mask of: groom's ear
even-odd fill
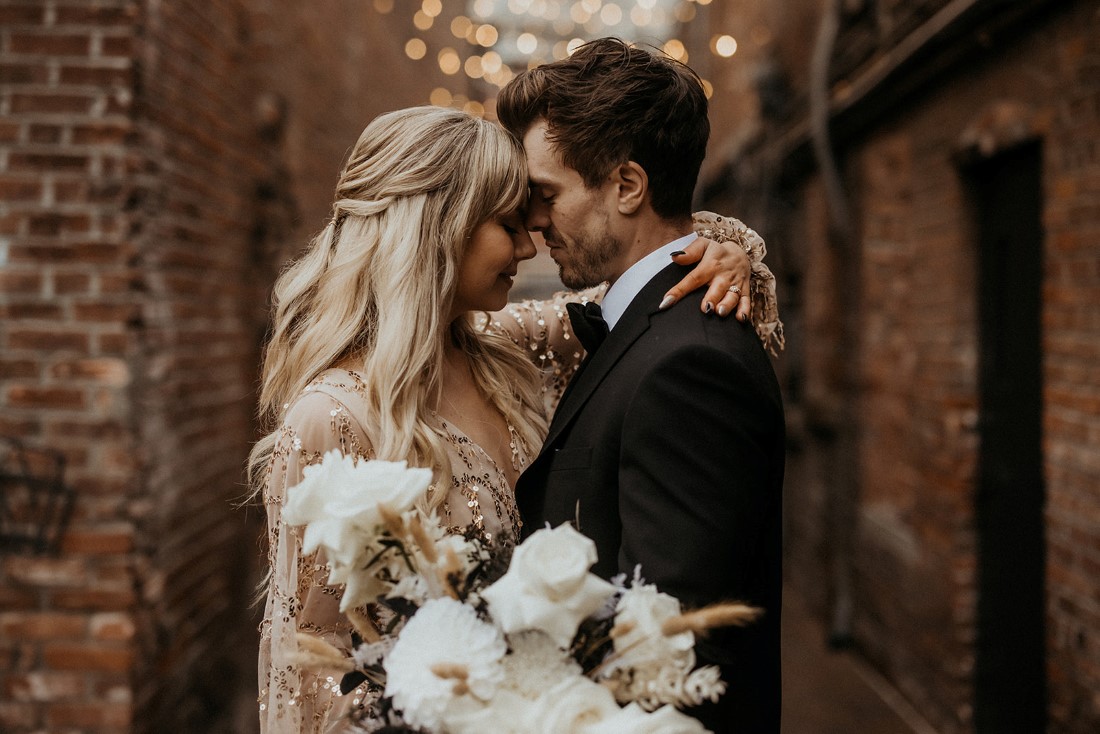
[[[616,167],[611,174],[611,179],[616,187],[617,199],[616,203],[619,213],[625,215],[632,215],[638,212],[645,201],[648,191],[648,177],[644,169],[637,163],[633,161],[628,161]]]

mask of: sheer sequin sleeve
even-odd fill
[[[605,284],[587,290],[558,292],[546,300],[530,300],[510,304],[503,310],[490,315],[486,328],[507,336],[520,346],[540,371],[542,376],[544,401],[548,416],[552,414],[568,382],[584,357],[585,351],[573,334],[565,306],[571,302],[600,302],[606,290]]]
[[[288,490],[300,481],[304,467],[320,462],[325,452],[334,448],[351,455],[364,455],[366,439],[345,406],[331,395],[308,390],[290,406],[277,436],[264,495],[268,524],[270,574],[264,618],[260,628],[259,681],[260,730],[264,734],[297,734],[301,732],[340,732],[346,725],[345,713],[360,703],[364,692],[360,690],[341,697],[339,688],[342,672],[302,670],[296,662],[298,631],[319,635],[343,651],[351,648],[350,626],[339,610],[340,589],[326,584],[327,568],[318,554],[302,554],[302,527],[288,527],[281,517]]]
[[[719,242],[731,242],[743,249],[751,262],[750,295],[752,302],[752,321],[756,331],[764,346],[773,356],[785,347],[783,324],[779,317],[776,290],[776,278],[763,261],[767,251],[765,243],[759,234],[737,219],[707,211],[693,213],[693,226],[697,235]]]

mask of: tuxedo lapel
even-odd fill
[[[623,355],[649,327],[652,316],[659,312],[658,306],[664,293],[679,281],[689,269],[672,263],[651,279],[631,302],[627,309],[602,345],[594,354],[587,357],[565,391],[556,411],[543,446],[542,454],[551,446],[575,417],[610,371]]]

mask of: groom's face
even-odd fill
[[[540,120],[529,129],[523,140],[528,165],[531,189],[527,221],[528,228],[542,233],[553,258],[558,265],[563,283],[569,288],[587,288],[618,277],[623,269],[620,264],[625,248],[613,234],[612,215],[616,211],[613,188],[609,180],[594,188],[588,188],[580,174],[563,163],[548,137],[546,123]]]

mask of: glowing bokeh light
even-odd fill
[[[467,58],[463,67],[466,75],[471,78],[476,79],[482,78],[484,75],[484,71],[481,57],[476,55]]]
[[[499,53],[493,51],[489,51],[481,57],[481,64],[485,75],[494,74],[500,71],[503,65],[503,60]]]
[[[440,51],[437,58],[441,71],[448,75],[453,75],[457,73],[461,67],[461,60],[457,52],[453,48],[447,47]]]
[[[465,16],[459,15],[454,18],[450,24],[450,29],[453,36],[460,39],[465,39],[469,31],[473,24],[471,20]]]
[[[498,31],[494,26],[487,24],[483,24],[476,29],[475,36],[476,42],[480,45],[487,48],[492,46],[498,41]]]
[[[484,117],[485,113],[485,108],[483,104],[475,100],[471,100],[462,105],[462,109],[469,114],[480,117]]]
[[[646,27],[652,20],[652,12],[636,4],[631,10],[630,15],[631,22],[638,27]]]
[[[451,92],[445,88],[441,87],[437,87],[430,93],[429,100],[432,105],[444,107],[450,106],[453,100]]]
[[[474,4],[473,13],[481,17],[487,17],[491,15],[495,9],[495,5],[494,0],[476,0]]]
[[[414,26],[420,30],[429,30],[433,24],[434,20],[432,16],[425,14],[422,10],[418,10],[413,17]]]
[[[585,40],[580,38],[572,38],[568,43],[566,47],[567,54],[570,55],[578,48],[585,43]]]
[[[694,19],[696,14],[695,5],[688,2],[682,2],[676,6],[674,13],[676,20],[681,23],[687,23]]]
[[[413,38],[408,41],[405,46],[405,53],[410,59],[417,60],[424,58],[427,48],[424,41],[418,38]]]
[[[434,17],[438,16],[442,11],[442,4],[441,0],[423,0],[422,7],[422,12],[429,16]]]
[[[686,63],[688,56],[685,46],[679,39],[671,39],[664,44],[662,48],[665,54],[679,61]]]
[[[394,0],[374,0],[373,5],[374,9],[379,13],[386,14],[393,11],[394,5]]]
[[[600,18],[603,23],[608,26],[614,26],[621,22],[623,17],[621,8],[616,3],[610,3],[604,5],[600,12]]]
[[[528,55],[534,53],[538,46],[538,39],[534,34],[527,32],[521,34],[517,37],[516,44],[517,49],[520,53]]]
[[[736,53],[738,46],[736,39],[729,35],[721,35],[714,38],[712,44],[715,51],[718,55],[728,59]]]
[[[581,5],[588,13],[593,14],[597,13],[600,9],[602,5],[602,0],[581,0]]]

